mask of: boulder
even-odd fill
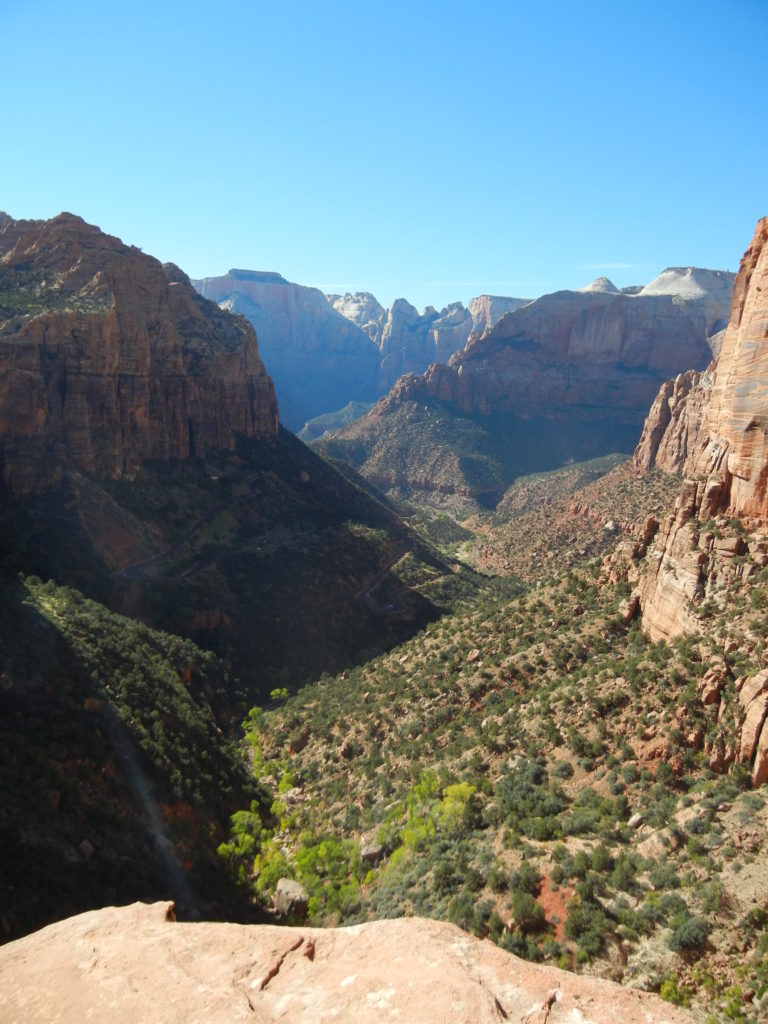
[[[274,907],[277,914],[282,917],[302,920],[306,916],[309,900],[309,896],[305,888],[298,882],[292,879],[280,878],[277,884],[274,896]]]
[[[374,867],[380,862],[384,855],[384,849],[381,843],[376,840],[371,840],[361,845],[360,852],[361,862],[368,867]]]

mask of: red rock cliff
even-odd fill
[[[693,456],[691,471],[721,485],[717,504],[734,515],[761,518],[768,516],[768,216],[759,221],[751,244],[743,258],[734,288],[729,324],[717,364],[712,394],[706,421],[706,441]]]
[[[232,448],[236,435],[274,437],[279,422],[273,387],[260,358],[254,329],[242,318],[234,318],[198,295],[179,268],[161,263],[68,213],[47,221],[16,221],[3,214],[0,218],[0,473],[9,492],[20,497],[46,485],[66,465],[112,479],[134,472],[146,458],[186,458],[208,447]]]
[[[733,276],[722,271],[669,270],[636,294],[623,294],[612,288],[563,291],[544,296],[502,317],[490,331],[451,359],[450,365],[432,365],[423,376],[399,382],[387,400],[393,403],[422,394],[455,404],[464,414],[502,412],[526,418],[542,417],[553,420],[609,423],[639,430],[649,405],[664,378],[688,368],[702,370],[710,362],[727,314],[727,295]]]
[[[735,516],[753,530],[765,525],[768,515],[768,217],[759,221],[751,244],[743,258],[733,291],[729,321],[719,356],[704,375],[684,375],[672,384],[664,385],[651,410],[634,461],[639,472],[656,465],[669,471],[682,471],[687,478],[674,510],[663,525],[649,554],[647,569],[637,588],[645,629],[653,639],[670,638],[697,628],[694,606],[706,599],[717,576],[727,578],[731,561],[747,548],[738,538],[716,541],[704,525],[715,516],[720,524]]]

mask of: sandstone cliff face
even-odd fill
[[[141,253],[67,213],[48,221],[15,221],[5,215],[0,221],[0,473],[11,494],[21,497],[46,485],[66,465],[112,479],[135,472],[146,458],[187,458],[210,447],[233,448],[236,435],[275,437],[279,415],[272,385],[260,358],[253,328],[198,297],[184,273]]]
[[[681,473],[689,456],[697,450],[712,391],[714,379],[714,363],[707,370],[701,373],[691,370],[679,375],[673,380],[665,382],[661,387],[646,418],[641,437],[634,454],[635,469],[642,474],[656,466],[670,473]]]
[[[351,401],[372,402],[381,392],[379,385],[380,357],[377,347],[365,331],[333,308],[320,290],[290,283],[277,274],[233,269],[223,276],[206,278],[193,282],[200,293],[231,311],[244,314],[257,330],[262,357],[274,382],[284,424],[297,431],[311,418],[341,408]]]
[[[378,347],[382,324],[386,319],[386,311],[377,300],[374,295],[368,292],[355,292],[342,295],[334,294],[325,295],[327,300],[337,312],[354,323],[364,331]]]
[[[732,560],[746,551],[746,543],[737,538],[716,540],[705,525],[718,516],[722,526],[729,517],[739,517],[748,528],[759,529],[768,517],[768,218],[763,218],[743,259],[734,286],[729,320],[719,355],[704,375],[686,375],[663,386],[650,412],[634,461],[639,473],[654,466],[688,475],[675,509],[663,527],[649,555],[649,566],[637,589],[645,628],[653,639],[668,638],[696,629],[694,606],[707,598],[718,575],[727,577]]]
[[[734,276],[714,271],[670,270],[646,287],[619,292],[608,280],[597,281],[581,292],[561,292],[543,297],[502,316],[494,327],[444,364],[434,363],[422,374],[406,373],[363,419],[338,432],[330,443],[334,457],[346,459],[372,480],[397,489],[426,491],[467,489],[491,504],[517,475],[634,448],[648,408],[661,383],[670,375],[709,364],[728,311],[722,301],[723,283]],[[382,462],[401,464],[382,476]],[[417,434],[430,437],[426,446],[414,443]],[[450,466],[458,466],[458,476],[452,480]],[[685,377],[677,391],[689,386]]]
[[[604,288],[579,292],[565,291],[547,295],[505,316],[484,337],[451,360],[450,368],[430,367],[422,386],[427,394],[455,403],[466,413],[510,412],[523,417],[545,416],[557,420],[596,420],[639,428],[661,381],[689,368],[702,369],[711,361],[716,337],[727,313],[714,294],[658,294],[654,291],[629,295]]]
[[[621,1019],[625,1024],[685,1024],[694,1018],[651,994],[627,989],[611,983],[525,962],[448,924],[415,918],[383,921],[336,930],[174,922],[169,904],[139,905],[95,911],[61,922],[0,949],[0,1015],[5,1020],[78,1024],[83,1020],[120,1018],[139,1024],[160,1019],[169,1024],[203,1020],[210,1024],[282,1020],[288,1024],[330,1020],[361,1024],[389,1019],[426,1024],[460,1021],[481,1024],[510,1020],[536,1024],[607,1024]]]
[[[751,245],[744,256],[734,288],[729,323],[718,360],[706,424],[707,441],[697,453],[692,467],[694,472],[720,482],[719,506],[738,516],[764,519],[768,514],[768,217],[758,223]]]
[[[348,293],[343,296],[331,295],[327,297],[335,309],[361,327],[381,350],[380,393],[390,388],[399,377],[407,373],[422,374],[432,363],[443,363],[486,332],[506,313],[526,305],[527,299],[484,295],[471,299],[467,308],[460,302],[452,303],[438,312],[433,306],[426,307],[422,313],[404,299],[397,299],[388,310],[384,309],[370,293]]]
[[[494,326],[506,314],[519,309],[528,304],[529,299],[524,299],[487,295],[481,295],[470,300],[467,308],[472,317],[473,325],[468,341],[470,343],[478,339]]]

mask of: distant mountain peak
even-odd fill
[[[619,294],[619,289],[605,276],[599,276],[588,285],[578,290],[583,293],[606,293]]]
[[[245,269],[238,269],[234,268],[229,270],[227,276],[238,281],[245,281],[263,283],[287,284],[289,283],[280,273],[265,271],[257,271]]]
[[[709,294],[715,296],[727,306],[734,281],[734,274],[730,272],[690,267],[669,267],[664,270],[637,294],[644,295],[672,295],[687,299],[697,299]]]

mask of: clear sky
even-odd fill
[[[521,296],[583,285],[603,273],[620,286],[645,282],[669,264],[736,269],[758,217],[768,213],[768,1],[752,0],[525,2],[296,2],[281,0],[97,3],[90,0],[0,0],[3,94],[0,207],[14,217],[43,218],[67,209],[197,277],[223,273],[231,267],[271,270],[326,291],[369,290],[387,305],[397,296],[438,306],[484,292]]]

